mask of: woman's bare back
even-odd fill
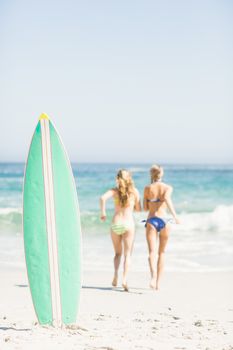
[[[164,183],[160,182],[155,182],[150,185],[146,186],[144,192],[144,208],[145,210],[149,210],[149,217],[156,216],[163,216],[167,207],[166,200],[168,193],[172,191],[172,187]]]

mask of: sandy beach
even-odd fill
[[[83,285],[80,309],[77,325],[68,329],[57,330],[51,327],[43,327],[37,324],[36,318],[33,308],[25,269],[13,267],[2,268],[0,272],[1,279],[0,298],[0,349],[19,350],[43,349],[50,350],[54,349],[111,350],[129,350],[133,349],[150,350],[187,350],[191,349],[214,350],[228,350],[233,349],[233,274],[229,272],[193,273],[166,272],[163,279],[162,288],[158,293],[148,289],[148,273],[131,272],[129,281],[130,293],[124,292],[120,287],[114,290],[110,286],[111,276],[110,272],[85,271],[83,277]]]

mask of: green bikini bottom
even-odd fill
[[[113,232],[118,235],[122,235],[123,234],[127,231],[132,227],[132,224],[125,222],[123,223],[113,223],[111,226],[111,228],[112,232]]]

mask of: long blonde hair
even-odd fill
[[[122,170],[119,170],[116,177],[118,186],[117,187],[119,199],[119,202],[121,207],[125,207],[128,204],[130,197],[134,192],[134,183],[131,176],[130,172],[125,169],[120,169]]]
[[[158,165],[152,165],[151,169],[150,170],[151,179],[151,183],[155,182],[159,180],[160,180],[163,175],[164,172],[162,167]]]

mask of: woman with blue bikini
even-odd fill
[[[135,228],[133,213],[134,210],[139,211],[141,210],[140,200],[138,191],[135,187],[130,173],[127,170],[123,169],[117,173],[116,180],[116,188],[110,189],[100,197],[101,218],[102,222],[106,220],[106,201],[111,198],[114,200],[115,212],[112,220],[111,229],[111,236],[115,252],[114,261],[114,277],[112,282],[112,286],[116,287],[118,282],[118,271],[123,250],[124,252],[124,265],[122,285],[125,291],[128,291],[127,278],[134,238]]]
[[[170,231],[170,226],[169,222],[173,221],[172,219],[168,219],[166,215],[166,209],[168,209],[173,217],[176,224],[180,223],[176,213],[171,199],[172,187],[162,182],[163,168],[157,165],[153,165],[150,170],[151,180],[151,184],[145,187],[144,192],[144,210],[149,212],[146,222],[146,235],[149,253],[149,264],[151,275],[150,288],[158,290],[159,287],[161,275],[164,265],[164,255]],[[156,242],[159,237],[157,268],[156,267]]]

